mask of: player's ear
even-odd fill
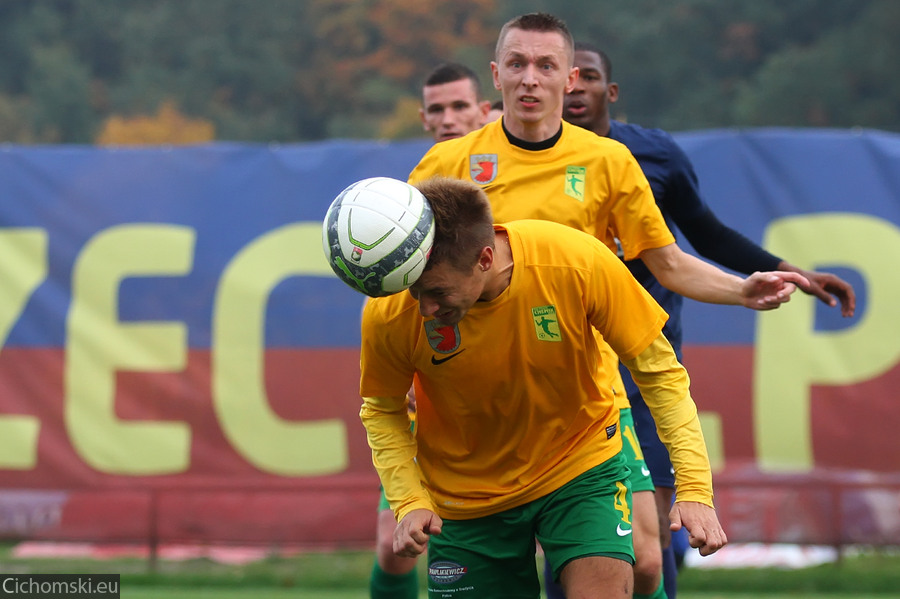
[[[488,115],[491,109],[491,102],[487,100],[479,102],[478,106],[481,113],[481,117],[482,124],[485,124]]]
[[[608,84],[607,89],[608,97],[608,101],[611,103],[617,102],[619,90],[617,83],[613,82],[613,83]]]
[[[498,66],[495,61],[491,61],[490,66],[491,66],[492,78],[495,89],[500,90],[501,88],[499,80],[499,75]]]
[[[491,267],[494,260],[494,250],[489,246],[487,246],[482,249],[477,262],[477,268],[483,272],[488,271]]]
[[[569,72],[565,89],[565,93],[570,93],[574,88],[576,84],[579,74],[579,68],[572,66]]]
[[[423,130],[427,132],[432,130],[431,129],[425,117],[425,113],[424,108],[420,107],[418,110],[419,115],[423,125]]]

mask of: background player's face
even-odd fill
[[[530,124],[548,122],[561,119],[564,94],[574,85],[577,71],[568,65],[570,61],[563,35],[557,32],[526,31],[513,28],[508,31],[498,53],[497,60],[491,63],[495,86],[501,90],[504,107],[504,114],[510,122],[518,122]]]
[[[435,265],[423,272],[415,284],[408,289],[412,297],[418,301],[420,313],[424,317],[433,317],[441,326],[450,326],[458,324],[484,292],[486,277],[479,264],[474,265],[471,271],[462,271],[450,266],[446,261]]]
[[[479,102],[472,82],[469,78],[456,81],[423,87],[423,107],[420,112],[425,130],[431,132],[436,142],[463,136],[483,125],[488,105],[487,101]]]
[[[573,88],[565,97],[563,116],[567,121],[585,128],[593,130],[606,118],[609,110],[609,103],[615,101],[617,89],[607,81],[601,58],[598,54],[588,51],[576,51],[574,55],[574,64],[579,70],[579,76]]]

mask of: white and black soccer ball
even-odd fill
[[[434,218],[427,200],[414,186],[402,181],[386,177],[376,177],[362,180],[350,185],[337,196],[327,211],[323,225],[323,249],[331,267],[337,276],[351,287],[371,297],[385,296],[405,290],[417,280],[423,271],[434,240]]]

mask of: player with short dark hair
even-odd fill
[[[618,359],[604,360],[596,330],[631,370],[655,413],[661,414],[660,429],[678,466],[679,496],[672,519],[687,526],[702,554],[711,554],[727,542],[712,506],[711,473],[686,373],[660,331],[667,316],[605,245],[592,236],[555,223],[533,220],[494,225],[485,192],[470,182],[438,177],[417,184],[434,211],[436,238],[425,271],[408,292],[368,301],[363,314],[360,393],[364,399],[360,413],[386,495],[399,520],[393,549],[408,558],[428,550],[431,597],[539,597],[540,589],[535,562],[535,536],[548,557],[558,564],[562,583],[570,597],[595,596],[600,587],[606,596],[631,597],[632,527],[627,469],[622,458],[618,411],[606,383],[617,370]],[[417,433],[409,431],[405,394],[414,381],[417,400]]]
[[[844,316],[852,315],[855,305],[855,294],[851,286],[833,274],[807,271],[771,254],[720,221],[701,197],[698,180],[690,160],[669,133],[658,129],[646,129],[635,124],[619,122],[611,118],[609,105],[617,101],[620,87],[612,80],[612,64],[608,55],[594,45],[580,41],[575,44],[574,64],[580,71],[575,87],[565,96],[563,117],[567,121],[624,144],[636,158],[649,182],[656,202],[669,225],[675,224],[700,255],[730,269],[746,274],[768,270],[794,271],[803,274],[810,284],[805,290],[833,307],[840,302]],[[654,422],[637,388],[623,368],[622,372],[641,452],[651,473],[662,538],[663,578],[668,599],[675,598],[677,572],[667,524],[667,516],[674,492],[672,466],[665,448],[656,434]],[[682,333],[681,314],[683,298],[662,286],[640,260],[631,260],[625,263],[635,276],[670,315],[663,332],[681,360]],[[636,570],[635,588],[641,587],[641,576],[650,577],[649,586],[654,586],[653,573]],[[548,586],[548,596],[552,599],[560,598],[561,594]]]
[[[423,103],[419,111],[424,129],[432,134],[436,143],[462,136],[484,124],[490,107],[490,102],[482,99],[481,85],[478,77],[474,71],[465,65],[457,63],[445,63],[435,68],[427,77],[422,89]]]
[[[444,63],[433,69],[424,82],[422,91],[423,105],[419,112],[425,129],[433,134],[436,143],[464,135],[484,124],[490,105],[487,101],[481,100],[482,94],[479,78],[471,68],[459,63]],[[376,555],[369,586],[371,599],[417,599],[419,587],[415,559],[395,555],[393,551],[393,532],[396,527],[396,521],[387,501],[382,493],[379,500],[376,533]],[[409,394],[410,417],[414,419],[415,407],[414,393]]]

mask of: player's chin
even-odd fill
[[[434,316],[435,321],[438,325],[443,326],[454,326],[459,323],[462,318],[462,314],[455,311],[451,311],[444,314]]]
[[[589,122],[589,117],[586,111],[582,110],[575,110],[563,109],[563,118],[568,122],[579,126],[583,126]]]

